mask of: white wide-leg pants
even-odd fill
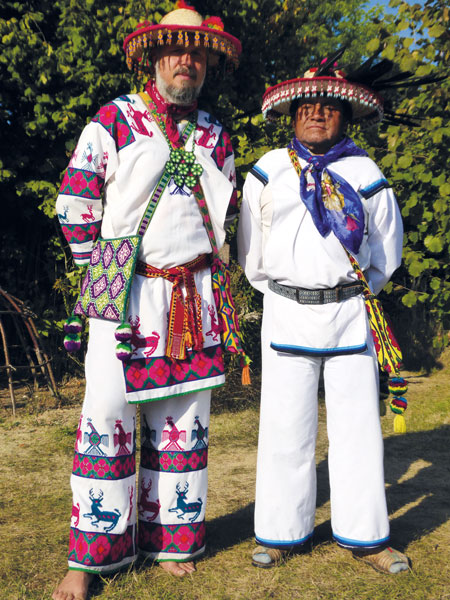
[[[211,391],[207,390],[140,404],[141,444],[139,478],[136,486],[136,405],[126,403],[122,367],[115,355],[114,343],[105,344],[101,330],[109,331],[108,324],[97,320],[90,337],[86,365],[86,393],[77,433],[71,483],[73,498],[69,551],[69,569],[96,572],[112,571],[132,562],[139,551],[157,560],[187,561],[203,553],[205,545],[205,511],[206,507],[208,435]]]
[[[316,474],[315,451],[318,417],[318,387],[320,371],[323,362],[329,448],[329,470],[331,502],[331,520],[333,536],[340,545],[351,548],[368,548],[383,545],[390,535],[385,495],[383,460],[383,444],[379,416],[379,393],[377,361],[371,339],[367,351],[361,354],[345,355],[321,358],[281,353],[270,348],[270,327],[267,322],[263,323],[262,342],[262,384],[260,426],[258,452],[255,515],[255,531],[257,542],[267,546],[280,548],[302,544],[312,536],[314,528],[316,497]]]

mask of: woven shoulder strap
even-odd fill
[[[148,201],[147,207],[141,220],[139,225],[137,234],[142,237],[147,229],[156,209],[158,203],[172,177],[168,162],[165,166],[164,170]],[[149,95],[145,92],[140,92],[139,95],[151,111],[156,124],[162,132],[169,146],[173,147],[165,131],[163,121],[159,119],[156,111],[156,107],[153,103]],[[183,146],[196,128],[196,119],[188,122],[181,135],[180,141]]]

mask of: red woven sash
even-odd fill
[[[203,349],[204,340],[202,330],[201,298],[196,289],[194,277],[194,273],[206,268],[211,264],[210,255],[204,254],[183,265],[167,269],[161,269],[139,261],[136,268],[136,274],[151,278],[162,277],[172,283],[172,291],[169,315],[168,331],[166,343],[165,355],[174,359],[186,359],[186,347],[196,351]],[[183,285],[185,290],[185,297],[182,290]]]

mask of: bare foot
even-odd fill
[[[187,574],[192,574],[196,570],[194,562],[180,562],[168,561],[164,561],[159,563],[162,568],[166,571],[172,575],[179,577],[183,577]]]
[[[52,600],[86,600],[89,586],[93,578],[93,574],[82,571],[69,570],[58,586],[55,590],[52,596]]]

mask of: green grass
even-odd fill
[[[321,403],[317,452],[318,474],[318,500],[315,543],[312,552],[294,556],[277,569],[265,571],[251,567],[250,557],[253,546],[253,509],[258,418],[258,378],[249,391],[239,387],[234,375],[226,387],[215,393],[210,430],[209,487],[207,514],[208,545],[206,555],[197,564],[197,573],[181,580],[170,577],[157,566],[141,561],[128,570],[96,581],[89,597],[98,600],[295,600],[439,600],[450,599],[449,545],[450,529],[448,521],[450,492],[449,463],[450,351],[443,356],[444,368],[430,376],[409,373],[409,408],[406,414],[408,432],[400,437],[392,433],[392,413],[383,418],[387,496],[391,519],[392,543],[411,557],[413,564],[412,572],[395,576],[385,576],[354,560],[349,553],[331,542],[329,494],[327,474],[325,412]],[[19,402],[16,417],[12,418],[7,390],[0,390],[0,433],[2,437],[2,459],[0,465],[0,530],[2,549],[0,556],[0,600],[46,600],[65,571],[71,501],[69,481],[75,432],[78,422],[83,386],[80,382],[69,382],[63,392],[67,398],[60,407],[41,389],[37,403],[24,396]]]

